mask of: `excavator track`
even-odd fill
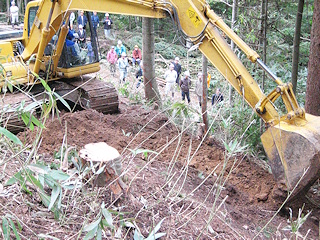
[[[85,77],[82,79],[78,79],[71,81],[67,83],[75,88],[79,88],[80,93],[79,98],[80,102],[80,106],[85,109],[92,109],[96,110],[105,114],[114,113],[118,112],[118,104],[119,106],[118,94],[116,90],[112,84],[96,79],[96,77]]]
[[[82,109],[92,109],[105,114],[109,114],[118,112],[118,107],[119,103],[117,91],[111,83],[104,82],[93,77],[84,77],[70,80],[71,79],[50,82],[49,85],[53,91],[57,93],[68,102],[78,106]],[[17,93],[3,95],[0,104],[0,115],[1,113],[0,125],[6,127],[10,132],[17,133],[23,131],[26,126],[17,112],[16,110],[24,101],[24,107],[37,100],[42,100],[48,95],[44,94],[44,88],[40,85],[36,85],[30,92],[30,96],[20,92],[15,92]]]

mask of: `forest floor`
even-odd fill
[[[54,219],[54,214],[43,205],[34,185],[27,184],[28,192],[22,191],[19,184],[4,186],[8,179],[21,170],[22,158],[9,152],[4,143],[1,148],[0,211],[1,215],[20,223],[22,228],[19,232],[21,239],[83,239],[86,233],[84,227],[98,219],[102,202],[111,214],[113,220],[102,232],[102,239],[146,239],[134,237],[139,232],[146,237],[157,224],[161,222],[159,233],[166,233],[161,239],[281,239],[308,236],[304,239],[319,239],[320,194],[319,190],[319,182],[304,196],[295,201],[281,207],[286,195],[278,187],[271,174],[264,168],[261,160],[250,158],[241,154],[229,154],[217,140],[200,140],[184,125],[177,126],[170,116],[155,107],[132,102],[119,94],[119,114],[104,115],[93,110],[88,110],[71,113],[61,112],[60,117],[47,120],[46,127],[42,132],[39,144],[33,149],[38,152],[31,162],[42,162],[53,167],[58,166],[63,158],[58,156],[61,147],[77,152],[88,143],[104,142],[118,150],[122,158],[123,181],[130,187],[116,196],[108,186],[102,187],[93,186],[89,183],[84,184],[82,188],[63,191],[61,210],[59,219]],[[28,130],[17,135],[28,146],[34,146],[37,132]],[[103,65],[98,77],[105,81],[113,82],[119,90],[118,78],[111,76],[107,65]],[[128,77],[130,91],[142,91],[142,86],[137,90],[134,76],[132,71]],[[297,221],[299,211],[303,206],[303,215],[312,211],[304,223]],[[69,163],[67,173],[72,175],[75,168],[74,164]],[[197,101],[193,95],[191,107],[197,109]],[[147,153],[137,153],[137,149],[151,150]],[[180,101],[181,96],[177,93],[174,101]],[[31,154],[30,150],[24,150],[25,157]],[[49,195],[52,190],[46,189]],[[293,218],[290,219],[291,209]],[[12,240],[14,235],[11,230]]]

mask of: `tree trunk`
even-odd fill
[[[143,18],[142,23],[143,44],[142,48],[143,52],[143,68],[144,73],[143,74],[145,89],[145,96],[147,100],[152,101],[156,101],[159,105],[161,104],[161,100],[155,76],[155,59],[154,36],[154,28],[153,19],[149,18]]]
[[[21,3],[21,0],[16,0],[16,6],[18,6],[19,10],[19,17],[20,15],[23,11],[23,7]]]
[[[298,9],[296,19],[295,30],[293,46],[293,51],[292,70],[292,78],[293,90],[295,94],[296,92],[297,83],[298,73],[299,55],[300,37],[301,29],[302,17],[304,5],[304,0],[299,0],[298,7]]]
[[[203,82],[202,80],[203,87],[203,91],[202,98],[203,96],[202,103],[202,114],[203,122],[205,125],[205,134],[207,133],[208,129],[208,125],[207,108],[207,69],[208,61],[204,54],[203,56],[202,54],[202,68]]]
[[[234,0],[233,3],[232,12],[232,16],[231,29],[234,30],[234,26],[236,21],[238,8],[238,0]],[[233,88],[231,84],[229,84],[229,104],[230,106],[232,102],[232,98]],[[234,43],[231,39],[231,48],[234,52]]]
[[[8,0],[6,2],[7,10],[8,22],[7,20],[8,24],[10,20],[11,23],[10,14],[10,0]]]
[[[314,1],[314,6],[313,19],[311,33],[311,38],[310,51],[308,67],[307,87],[306,92],[306,102],[305,107],[307,112],[320,117],[320,80],[319,82],[320,76],[320,67],[319,69],[320,63],[320,1],[316,0],[318,1]]]
[[[267,28],[268,0],[264,0],[262,1],[261,10],[262,14],[261,21],[261,34],[260,43],[262,42],[263,49],[262,60],[265,64],[267,61]],[[266,73],[264,70],[262,76],[261,90],[264,92],[265,81],[266,77]],[[262,134],[264,131],[265,125],[262,119],[260,119],[260,133]]]
[[[261,37],[263,48],[263,53],[262,60],[265,64],[267,61],[267,57],[266,59],[267,53],[267,37],[266,39],[267,33],[267,22],[268,0],[263,0],[262,5],[262,39]],[[267,73],[263,72],[262,82],[261,87],[263,92],[264,90],[264,86],[265,82],[266,74]]]
[[[129,29],[127,30],[131,31],[132,30],[131,17],[132,16],[128,16],[129,25],[128,23],[128,25]]]

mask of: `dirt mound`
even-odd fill
[[[128,211],[135,212],[141,196],[149,196],[148,201],[155,206],[153,210],[159,211],[161,217],[170,218],[173,223],[167,223],[164,227],[166,232],[170,232],[170,228],[177,228],[173,221],[177,221],[169,211],[178,212],[184,210],[189,214],[200,205],[205,206],[194,216],[192,228],[188,224],[182,228],[188,234],[184,234],[174,231],[170,234],[175,239],[179,236],[197,236],[205,223],[202,216],[209,216],[211,206],[218,203],[224,206],[226,214],[223,220],[215,221],[210,224],[217,236],[237,239],[241,236],[253,237],[257,232],[275,212],[281,204],[285,196],[278,190],[271,174],[250,161],[244,156],[226,157],[224,148],[218,143],[205,141],[203,142],[178,128],[163,113],[138,105],[129,105],[123,98],[120,105],[120,114],[104,115],[93,110],[89,110],[73,113],[65,113],[58,119],[47,122],[46,128],[43,132],[40,152],[49,155],[59,150],[63,142],[69,146],[75,146],[78,150],[86,144],[94,142],[105,142],[117,149],[123,157],[123,165],[129,179],[134,181],[130,188],[134,200],[123,199]],[[166,181],[170,177],[178,182],[181,187],[180,195],[184,196],[192,193],[191,197],[182,200],[175,204],[171,205],[166,201],[159,203],[148,195],[156,190],[155,199],[166,199],[166,194],[170,195],[171,189]],[[131,158],[133,149],[148,149],[158,153],[146,156],[141,154]],[[19,135],[27,142],[32,142],[35,134],[29,131]],[[274,229],[284,220],[277,216],[272,223]],[[139,216],[147,224],[150,220],[150,216],[145,212]],[[223,222],[227,218],[230,223],[230,229],[226,230]],[[235,235],[232,228],[236,228],[240,236]],[[185,209],[186,204],[191,204],[192,208]],[[201,183],[205,177],[209,177],[207,181]],[[139,168],[147,170],[140,173]],[[132,167],[133,162],[139,169]],[[310,221],[309,228],[314,225]],[[179,180],[179,174],[184,176]]]
[[[161,161],[170,162],[172,158],[176,158],[181,162],[188,160],[190,165],[202,172],[209,173],[216,168],[215,173],[219,175],[221,172],[225,158],[225,149],[217,142],[210,143],[206,141],[203,143],[196,138],[185,132],[181,132],[174,124],[170,122],[167,116],[155,110],[145,108],[140,105],[130,105],[122,104],[120,107],[120,113],[112,115],[104,115],[93,110],[89,110],[73,113],[64,113],[60,120],[56,119],[47,123],[42,135],[42,140],[40,152],[50,154],[59,150],[64,142],[69,146],[75,146],[79,149],[86,144],[94,142],[105,142],[114,147],[122,154],[126,154],[128,149],[146,149],[162,153],[157,157]],[[275,183],[271,174],[260,168],[243,156],[237,156],[228,160],[224,174],[228,175],[233,193],[236,189],[240,189],[248,198],[251,203],[256,202],[276,202],[269,196],[275,186]],[[34,138],[34,134],[30,131],[22,134],[25,141],[31,143]],[[260,179],[264,179],[263,183]]]

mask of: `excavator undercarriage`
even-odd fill
[[[69,79],[66,81],[63,80],[50,82],[49,85],[52,90],[60,95],[69,104],[72,109],[93,109],[105,114],[109,114],[118,112],[118,106],[119,104],[117,91],[111,83],[103,82],[95,77],[85,76],[81,78]],[[0,124],[6,127],[10,132],[17,133],[25,129],[26,125],[19,114],[19,109],[24,110],[22,108],[39,101],[38,107],[40,107],[42,102],[46,100],[47,95],[43,94],[44,90],[43,86],[37,85],[27,92],[16,92],[4,95],[0,103],[0,116],[1,114]],[[33,114],[37,113],[36,109],[34,109]]]

